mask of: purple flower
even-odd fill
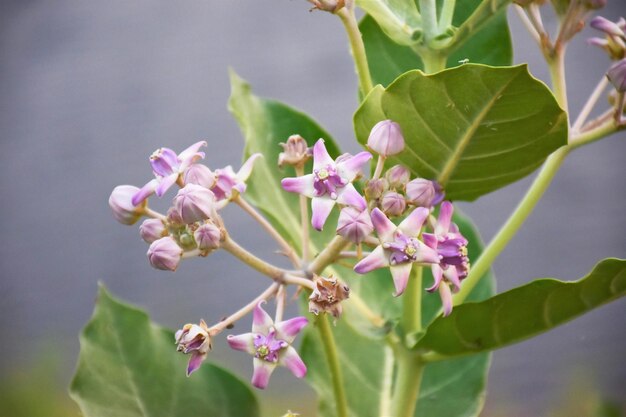
[[[421,178],[418,178],[411,181],[406,184],[406,195],[408,200],[416,206],[430,208],[440,203],[444,197],[444,193],[440,185],[436,182]]]
[[[132,225],[143,215],[146,204],[145,202],[138,206],[132,203],[132,198],[139,190],[139,188],[129,185],[121,185],[114,188],[108,200],[110,208],[112,209],[115,219],[119,222],[126,225]]]
[[[188,364],[187,371],[187,377],[197,370],[205,359],[212,347],[210,338],[209,329],[203,319],[198,325],[194,324],[187,324],[175,333],[175,343],[178,344],[177,350],[185,354],[191,354]]]
[[[402,294],[406,288],[413,263],[439,263],[440,258],[437,252],[417,239],[420,233],[422,225],[429,214],[429,209],[419,207],[414,210],[397,226],[388,219],[383,212],[376,208],[371,212],[371,218],[381,243],[367,256],[355,265],[354,269],[357,273],[364,274],[377,268],[390,267],[396,291],[394,295],[398,296]]]
[[[460,288],[460,283],[468,274],[470,266],[469,259],[467,256],[467,239],[461,235],[456,225],[451,222],[453,211],[453,204],[445,200],[441,205],[439,216],[434,234],[426,233],[423,234],[423,240],[429,247],[437,251],[440,257],[440,262],[431,266],[432,272],[434,279],[434,284],[427,291],[432,292],[438,289],[441,297],[444,310],[444,316],[449,315],[452,309],[452,302],[449,284],[453,286],[452,292],[457,292]]]
[[[174,199],[174,206],[180,217],[185,224],[190,224],[211,218],[215,219],[217,216],[215,205],[215,196],[213,192],[202,186],[194,184],[188,184],[181,188],[178,192]]]
[[[233,191],[234,191],[240,194],[244,193],[247,187],[245,182],[251,174],[255,161],[262,156],[260,153],[255,153],[248,158],[236,174],[231,165],[221,169],[214,170],[215,178],[216,178],[215,183],[210,189],[215,195],[217,201],[226,200],[230,200],[233,196]]]
[[[313,147],[313,173],[299,177],[283,179],[281,183],[286,191],[302,194],[312,199],[312,225],[317,230],[321,230],[333,207],[337,203],[354,207],[362,211],[366,209],[366,202],[351,183],[359,173],[361,169],[372,157],[368,152],[361,152],[354,156],[344,154],[335,160],[330,157],[325,147],[323,139],[319,139]]]
[[[626,52],[626,33],[624,32],[626,29],[626,21],[624,18],[620,18],[617,22],[613,22],[601,16],[597,16],[590,21],[590,26],[604,33],[606,38],[599,38],[595,37],[588,39],[587,43],[603,48],[609,55],[611,59],[615,60],[624,59]]]
[[[177,155],[174,151],[168,148],[161,148],[155,151],[150,157],[150,161],[154,174],[156,178],[150,181],[141,188],[132,198],[132,204],[137,205],[154,193],[160,197],[173,185],[189,166],[205,156],[204,152],[199,152],[200,147],[208,145],[205,141],[199,141],[186,149]]]
[[[285,366],[298,378],[305,377],[307,369],[294,347],[291,345],[296,336],[308,322],[305,317],[296,317],[288,320],[275,323],[262,307],[263,301],[260,301],[255,308],[253,314],[252,332],[239,335],[228,335],[227,340],[231,348],[249,353],[254,356],[253,363],[254,369],[251,382],[256,388],[264,389],[268,384],[271,375],[277,365]]]
[[[368,147],[380,155],[384,157],[399,154],[404,148],[405,144],[401,129],[398,123],[394,122],[391,120],[385,120],[377,123],[372,129],[368,138],[367,145]]]
[[[623,18],[622,18],[616,23],[609,20],[601,16],[596,16],[590,21],[589,25],[593,28],[602,31],[607,35],[625,38],[625,34],[623,30],[626,25]]]

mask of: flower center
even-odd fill
[[[327,169],[323,168],[320,170],[319,170],[317,175],[318,177],[318,179],[323,180],[327,179],[329,177],[329,173]]]
[[[314,170],[314,187],[316,192],[316,196],[321,197],[319,196],[328,195],[332,199],[337,199],[337,189],[345,186],[348,182],[341,178],[334,167],[330,165],[316,170]]]
[[[384,243],[383,248],[391,251],[390,262],[392,265],[410,262],[414,262],[419,249],[419,245],[417,239],[408,237],[401,233],[398,233],[394,241],[390,243]]]
[[[262,345],[256,348],[256,352],[257,356],[261,359],[264,359],[269,355],[270,351],[269,347],[266,345]]]
[[[408,244],[405,249],[404,251],[406,255],[410,256],[408,257],[413,257],[416,253],[417,252],[417,248],[413,245],[412,244]]]

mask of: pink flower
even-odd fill
[[[361,152],[354,156],[344,155],[334,160],[330,156],[325,147],[323,139],[319,139],[313,147],[313,173],[295,178],[286,178],[282,180],[282,186],[287,191],[302,194],[312,199],[312,225],[317,231],[322,229],[332,209],[336,203],[352,206],[362,211],[366,209],[366,202],[351,183],[359,173],[362,168],[372,157],[369,152]]]
[[[214,185],[210,189],[215,195],[217,201],[226,200],[230,200],[233,196],[233,191],[234,191],[240,194],[244,193],[247,187],[245,182],[251,174],[255,161],[262,156],[260,153],[255,153],[248,158],[236,174],[231,166],[228,166],[222,169],[216,169],[214,172],[216,180]]]
[[[371,212],[371,220],[377,232],[381,244],[374,249],[371,253],[354,266],[354,270],[361,275],[378,268],[389,267],[392,275],[396,291],[394,295],[399,296],[404,292],[409,278],[413,263],[439,263],[440,258],[436,251],[426,245],[418,239],[423,224],[429,213],[429,209],[419,207],[414,210],[397,226],[388,219],[383,212],[376,208]]]
[[[205,154],[199,151],[200,147],[208,145],[205,141],[199,141],[186,149],[177,155],[173,150],[164,147],[157,150],[150,156],[150,161],[155,178],[143,186],[132,198],[132,202],[135,206],[139,204],[155,192],[160,198],[172,186],[190,165],[204,158]]]
[[[198,325],[189,323],[175,333],[175,341],[177,344],[177,350],[185,354],[191,354],[187,369],[187,376],[197,370],[205,359],[208,353],[211,349],[211,342],[208,325],[202,319]]]
[[[251,382],[256,388],[264,389],[268,384],[271,375],[277,365],[285,366],[298,378],[305,377],[307,369],[296,350],[291,344],[297,335],[308,322],[305,317],[296,317],[288,320],[275,323],[263,309],[261,300],[255,308],[253,314],[252,332],[239,335],[229,335],[227,340],[231,348],[249,353],[254,356],[253,363],[254,369]]]

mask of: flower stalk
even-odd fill
[[[316,322],[330,371],[336,406],[337,417],[348,417],[348,407],[343,376],[340,366],[338,352],[337,348],[327,315],[317,316]]]
[[[359,89],[363,97],[364,97],[371,91],[373,87],[364,45],[356,18],[353,6],[347,6],[342,8],[336,13],[342,21],[348,37],[353,58],[359,82]]]

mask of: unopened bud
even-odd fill
[[[370,216],[367,210],[368,209],[361,211],[353,207],[346,207],[341,210],[338,221],[337,234],[357,244],[361,242],[373,232],[373,225],[371,221]]]
[[[200,164],[193,164],[185,171],[184,178],[184,185],[193,184],[200,185],[209,189],[215,185],[217,180],[215,175],[207,166]]]
[[[167,235],[168,233],[163,221],[159,219],[146,219],[141,225],[139,229],[141,238],[147,243],[151,243]]]
[[[197,246],[203,252],[207,253],[219,247],[222,239],[222,233],[219,227],[214,224],[210,222],[208,222],[201,225],[195,230],[194,235]]]
[[[385,177],[388,181],[389,185],[392,189],[403,189],[406,184],[410,179],[410,172],[405,166],[401,165],[395,165],[386,172]]]
[[[590,21],[589,25],[593,28],[601,31],[608,35],[624,38],[625,35],[622,27],[620,27],[619,22],[617,23],[611,21],[601,16],[596,16]]]
[[[132,197],[140,190],[137,187],[129,185],[121,185],[114,188],[109,198],[109,205],[113,212],[115,219],[119,222],[126,225],[133,225],[142,215],[147,202],[146,200],[145,200],[135,207],[132,203]]]
[[[390,191],[385,193],[382,197],[380,205],[383,212],[389,216],[400,216],[405,211],[406,207],[406,202],[403,196],[396,192]]]
[[[174,206],[184,223],[189,224],[216,217],[215,200],[215,196],[212,191],[205,187],[195,184],[187,184],[184,188],[180,189],[174,199]]]
[[[621,93],[626,92],[626,58],[613,64],[609,69],[606,75],[609,80],[613,85],[617,91]]]
[[[438,204],[444,199],[444,193],[438,183],[422,178],[417,178],[406,184],[406,195],[408,200],[413,204],[419,207],[424,207],[429,208]]]
[[[350,289],[347,285],[332,277],[326,278],[319,276],[314,279],[315,288],[309,298],[309,312],[317,315],[322,312],[326,312],[331,314],[336,318],[340,316],[342,312],[341,300],[342,301],[349,298]]]
[[[182,256],[183,250],[172,237],[167,236],[157,240],[152,243],[149,248],[147,254],[150,263],[155,269],[175,271],[177,268]]]
[[[389,185],[386,179],[382,178],[368,181],[364,190],[366,197],[370,200],[375,200],[380,198],[383,194],[383,193],[389,189]]]
[[[279,167],[283,167],[284,165],[297,166],[303,165],[311,156],[306,140],[299,135],[293,135],[288,138],[287,143],[280,143],[284,150],[279,154],[278,163]]]
[[[385,120],[377,123],[371,130],[367,143],[368,147],[380,155],[385,157],[398,154],[404,149],[404,140],[401,129],[399,124],[390,120]]]

